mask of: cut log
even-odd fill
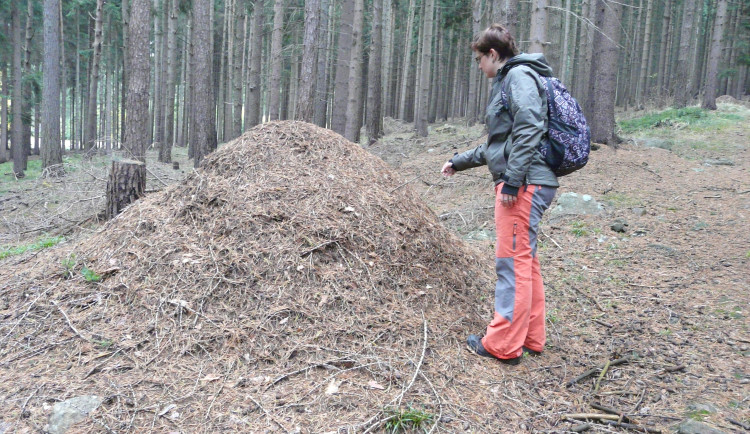
[[[120,160],[112,162],[112,168],[108,179],[107,188],[107,203],[105,215],[108,220],[115,217],[122,210],[128,205],[144,195],[146,183],[146,168],[145,163],[134,160]]]

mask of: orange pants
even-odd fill
[[[537,253],[537,239],[538,229],[543,213],[550,205],[556,193],[556,188],[536,185],[523,185],[518,192],[518,200],[512,208],[504,208],[500,201],[502,183],[495,187],[496,199],[495,203],[496,249],[496,271],[498,279],[495,287],[494,316],[481,343],[487,351],[500,359],[509,359],[521,356],[523,346],[535,351],[542,351],[546,341],[545,326],[545,305],[544,290]]]

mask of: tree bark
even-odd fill
[[[7,149],[8,141],[8,102],[9,88],[11,79],[9,75],[7,66],[3,61],[2,70],[2,95],[0,95],[0,163],[4,163],[9,160],[8,147]]]
[[[261,98],[261,68],[263,40],[264,6],[264,0],[255,0],[253,11],[251,45],[250,43],[251,52],[249,56],[249,70],[247,88],[247,97],[245,123],[245,130],[252,128],[260,122],[261,118],[260,104]]]
[[[144,162],[136,160],[123,160],[119,161],[113,161],[107,184],[106,192],[107,202],[105,214],[107,220],[114,218],[117,215],[127,206],[143,196],[145,194],[146,174],[146,167]],[[134,0],[134,6],[140,0]]]
[[[171,154],[174,141],[175,107],[177,60],[177,26],[178,0],[170,0],[170,4],[167,35],[167,70],[165,107],[164,114],[164,139],[159,150],[158,162],[169,163],[172,161]]]
[[[235,9],[235,20],[236,22],[234,36],[234,59],[235,57],[232,73],[232,89],[233,95],[232,100],[234,104],[231,134],[232,138],[238,137],[242,131],[242,115],[243,111],[242,82],[244,66],[245,62],[243,56],[245,51],[243,42],[246,38],[247,29],[245,0],[236,0]]]
[[[284,0],[274,0],[274,10],[273,29],[271,45],[271,50],[269,54],[271,64],[269,94],[269,120],[278,120],[280,116],[280,108],[281,76],[283,55],[282,50],[283,28],[284,4]]]
[[[398,110],[398,119],[407,120],[407,101],[408,89],[410,81],[410,71],[412,70],[411,53],[413,49],[412,44],[415,21],[416,5],[414,0],[410,0],[409,4],[407,20],[407,26],[405,38],[404,52],[402,58],[402,73],[400,95],[400,102]]]
[[[722,57],[721,49],[723,42],[723,35],[726,24],[727,11],[728,7],[728,0],[718,0],[712,40],[708,57],[706,77],[704,92],[702,104],[702,108],[712,110],[716,110],[716,102],[718,83],[719,63]]]
[[[354,0],[355,5],[352,29],[352,38],[351,55],[349,65],[349,85],[348,89],[347,118],[344,136],[349,140],[357,143],[361,126],[361,101],[362,61],[362,32],[364,16],[364,0]]]
[[[372,27],[368,73],[367,111],[366,120],[366,128],[369,146],[374,143],[382,136],[382,55],[383,47],[382,42],[383,0],[373,0],[373,10]]]
[[[641,58],[640,72],[636,92],[636,102],[639,106],[643,104],[644,94],[647,94],[646,83],[647,85],[648,66],[651,44],[650,38],[651,39],[653,0],[647,0],[646,16]]]
[[[149,123],[150,54],[149,43],[149,38],[151,19],[151,0],[132,0],[130,12],[128,47],[127,52],[128,86],[126,103],[125,134],[125,141],[123,145],[129,158],[145,162],[145,153],[150,141],[150,131],[146,128]]]
[[[430,79],[435,72],[432,69],[432,59],[433,51],[432,47],[433,31],[434,10],[435,0],[426,0],[425,6],[424,25],[424,34],[422,36],[423,45],[421,63],[420,98],[420,104],[419,117],[416,121],[415,129],[420,136],[425,137],[428,135],[428,124],[430,91]]]
[[[530,41],[528,52],[533,53],[544,53],[548,40],[546,32],[547,26],[547,0],[532,0],[531,7],[532,7],[531,14]]]
[[[99,75],[101,51],[102,39],[102,16],[103,0],[97,0],[96,5],[96,10],[94,36],[92,48],[93,52],[92,57],[89,84],[89,90],[83,140],[85,149],[88,151],[92,150],[96,145],[97,133],[97,99]]]
[[[305,0],[305,17],[303,47],[299,94],[296,116],[296,120],[301,120],[307,122],[313,122],[315,102],[315,89],[316,85],[315,74],[317,66],[318,37],[319,33],[320,11],[321,4],[319,0]]]
[[[24,177],[25,163],[25,159],[23,139],[23,126],[21,121],[23,114],[23,73],[21,57],[22,45],[22,33],[19,6],[19,2],[11,2],[11,15],[13,39],[13,74],[12,111],[13,121],[11,125],[11,149],[13,161],[13,173],[15,177],[20,178]]]
[[[350,76],[350,65],[352,50],[354,7],[354,0],[347,0],[342,3],[342,8],[340,17],[339,34],[338,39],[337,64],[335,76],[335,84],[331,120],[331,129],[340,134],[345,134],[348,114],[347,111]]]
[[[328,69],[329,49],[332,45],[332,38],[329,29],[330,22],[329,18],[330,14],[329,12],[330,6],[329,0],[322,0],[320,7],[320,15],[318,35],[317,56],[317,62],[315,78],[313,121],[317,126],[326,127],[328,100],[327,90],[328,78]]]
[[[658,73],[657,84],[657,92],[660,98],[664,95],[668,76],[667,69],[667,61],[670,32],[671,12],[672,0],[666,0],[664,6],[664,12],[662,16],[662,31],[661,35]]]
[[[193,0],[193,54],[194,64],[193,68],[194,90],[192,106],[193,112],[191,126],[192,130],[191,139],[194,150],[194,166],[198,167],[205,156],[217,148],[216,125],[216,111],[213,80],[213,47],[210,42],[211,24],[210,20],[212,5],[212,0]]]
[[[595,32],[593,49],[597,56],[597,60],[592,69],[590,78],[594,83],[592,99],[593,117],[591,124],[591,130],[592,140],[596,142],[616,146],[618,142],[615,133],[614,105],[615,100],[616,78],[620,36],[620,22],[622,7],[620,3],[609,2],[604,0],[596,0],[596,25],[602,32],[606,32],[606,37],[600,32]]]

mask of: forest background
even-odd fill
[[[186,147],[196,166],[205,154],[261,122],[278,119],[302,119],[329,128],[354,141],[373,142],[382,136],[384,116],[412,122],[419,135],[426,136],[428,123],[462,119],[469,125],[481,121],[489,86],[472,61],[471,37],[492,22],[504,23],[520,43],[522,52],[543,52],[556,73],[582,105],[590,121],[594,142],[616,144],[615,108],[684,107],[700,98],[704,108],[714,109],[716,95],[728,94],[740,99],[747,93],[750,58],[750,2],[742,0],[626,0],[621,2],[598,0],[350,0],[192,0],[26,0],[1,2],[0,65],[3,96],[0,145],[0,162],[13,160],[13,174],[22,178],[29,154],[40,154],[47,175],[62,172],[62,152],[123,149],[126,156],[142,159],[146,148],[159,148],[159,161],[170,162],[173,146]]]

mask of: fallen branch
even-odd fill
[[[562,417],[563,419],[576,420],[611,420],[616,421],[620,418],[618,415],[595,413],[578,413],[574,414],[563,414]]]
[[[611,414],[618,415],[621,421],[629,423],[633,423],[633,421],[628,418],[623,412],[613,408],[604,406],[600,404],[596,403],[590,403],[591,407],[605,412]]]
[[[750,425],[741,422],[731,418],[727,418],[727,421],[731,423],[732,424],[742,427],[745,430],[749,430],[750,432]]]
[[[595,386],[594,391],[595,395],[598,392],[602,378],[604,377],[609,369],[610,365],[611,362],[608,360],[601,372],[597,380]]]
[[[602,422],[606,424],[615,427],[633,430],[641,432],[650,433],[662,433],[662,430],[653,429],[629,423],[608,420]]]
[[[288,430],[269,413],[263,406],[250,395],[248,394],[247,396],[257,407],[261,409],[268,418],[278,426],[285,432],[288,434],[291,432]]]
[[[75,334],[82,339],[86,341],[90,342],[90,339],[83,336],[73,325],[69,318],[65,312],[59,305],[56,301],[52,301],[53,305],[59,310],[64,317],[68,325]]]
[[[603,368],[596,367],[598,368],[593,368],[587,371],[575,378],[566,383],[566,387],[569,387],[578,382],[584,379],[601,371]],[[628,356],[615,360],[609,363],[609,367],[615,366],[629,362],[635,358],[632,356]]]

